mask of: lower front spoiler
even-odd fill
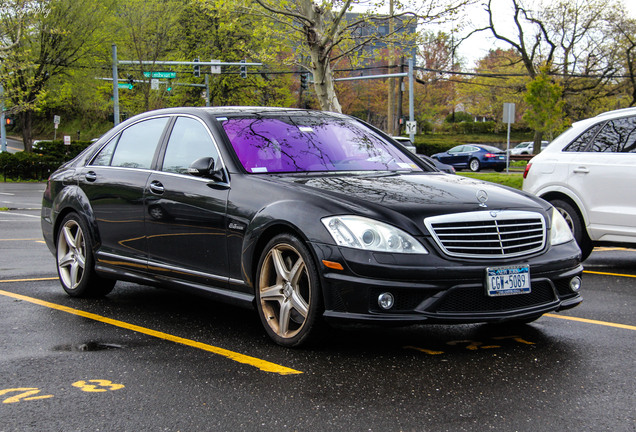
[[[438,324],[498,323],[505,322],[521,322],[535,319],[544,314],[573,308],[582,302],[581,296],[577,294],[570,298],[519,310],[491,312],[457,313],[439,313],[423,312],[398,314],[384,313],[354,313],[326,310],[323,315],[326,321],[332,323],[360,323],[384,325]]]

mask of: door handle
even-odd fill
[[[581,166],[579,167],[574,169],[573,172],[576,173],[589,173],[589,169],[583,166]]]
[[[149,187],[151,192],[155,194],[159,195],[163,194],[165,190],[163,185],[158,181],[152,181]]]
[[[96,181],[97,177],[97,175],[95,172],[91,171],[90,171],[85,174],[85,178],[88,182],[92,182]]]

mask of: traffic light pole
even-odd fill
[[[247,71],[246,66],[262,66],[262,63],[249,63],[244,60],[240,62],[225,62],[213,61],[207,62],[193,61],[189,62],[179,61],[162,61],[118,60],[116,45],[112,44],[112,58],[113,64],[112,68],[113,76],[113,93],[114,115],[114,126],[118,125],[120,120],[119,103],[118,72],[118,65],[156,65],[179,66],[192,66],[197,67],[206,66],[210,66],[211,68],[223,66],[240,66],[246,77]],[[205,74],[206,84],[206,106],[210,106],[209,92],[209,86],[208,73]],[[202,85],[193,85],[196,86],[204,86]]]
[[[0,148],[2,152],[6,152],[7,150],[6,128],[5,123],[5,117],[4,94],[4,89],[1,83],[0,86],[0,134],[1,146]]]
[[[118,74],[117,46],[113,43],[112,48],[113,64],[112,68],[113,76],[113,94],[114,116],[114,126],[118,125],[120,121],[119,100]]]

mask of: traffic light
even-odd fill
[[[131,74],[127,76],[128,87],[129,89],[133,89],[134,85],[134,80]]]
[[[7,116],[6,118],[5,116],[5,124],[6,126],[10,126],[14,125],[15,121],[12,117]]]
[[[243,78],[247,78],[247,66],[243,65],[241,65],[240,68],[240,77]],[[246,62],[244,58],[242,61],[241,59],[241,63],[245,63]]]
[[[200,65],[194,65],[194,69],[193,71],[194,77],[200,77]],[[199,62],[200,60],[201,59],[197,58],[192,61],[196,62]]]
[[[308,87],[308,73],[304,72],[300,74],[300,85],[303,90],[306,90]]]
[[[172,81],[170,80],[168,80],[168,82],[167,86],[166,91],[169,92],[172,90]]]

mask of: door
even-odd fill
[[[575,153],[569,165],[569,174],[568,183],[579,195],[587,214],[588,231],[593,240],[606,241],[628,241],[624,238],[618,240],[617,236],[631,236],[636,242],[636,195],[633,190],[636,183],[636,117],[626,117],[608,121],[584,151]]]
[[[106,144],[87,166],[82,169],[79,178],[79,185],[88,198],[97,226],[100,246],[96,258],[116,267],[127,267],[136,269],[145,268],[146,258],[146,240],[143,234],[145,213],[143,203],[144,191],[156,151],[169,119],[168,117],[160,117],[143,121],[133,124]]]
[[[188,167],[196,160],[206,157],[219,161],[219,153],[211,134],[203,122],[193,117],[180,116],[176,120],[168,141],[160,169],[149,176],[145,193],[146,231],[150,270],[166,277],[190,280],[207,285],[223,287],[227,286],[228,266],[226,239],[226,206],[229,190],[227,186],[214,183],[211,179],[196,177],[188,173]]]

